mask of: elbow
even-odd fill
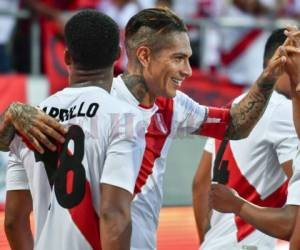
[[[293,213],[293,211],[288,212],[290,213],[285,213],[285,217],[282,221],[282,223],[278,223],[278,225],[276,225],[276,230],[278,234],[276,237],[283,240],[289,241],[292,235],[296,218],[296,213]]]
[[[20,224],[21,220],[19,220],[17,216],[9,215],[7,212],[5,215],[4,226],[6,234],[7,235],[12,233],[16,231],[16,230]]]
[[[280,231],[280,235],[278,235],[278,238],[286,241],[289,241],[292,235],[293,231],[293,226],[292,227],[290,223],[288,224],[290,225],[280,225],[280,227],[278,231],[279,233]],[[292,224],[293,225],[293,221]]]
[[[123,206],[123,207],[106,206],[102,206],[101,208],[100,215],[100,221],[103,226],[110,232],[110,235],[116,239],[120,238],[129,228],[131,232],[131,220],[130,207],[128,208]]]
[[[295,220],[288,219],[285,224],[286,225],[281,225],[281,230],[282,234],[280,238],[284,240],[289,241],[292,235],[294,226]]]
[[[251,128],[240,126],[235,129],[231,129],[229,128],[225,134],[225,138],[229,140],[239,140],[247,138],[250,134],[252,130],[252,128]]]

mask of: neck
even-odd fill
[[[75,69],[74,67],[70,67],[70,71],[69,80],[71,87],[78,87],[95,86],[100,87],[109,92],[110,92],[112,83],[113,75],[113,68],[100,69],[90,70],[83,70]]]
[[[156,96],[151,94],[147,86],[146,81],[142,73],[142,70],[132,70],[130,66],[128,66],[128,71],[124,72],[121,76],[125,84],[128,89],[132,94],[139,102],[141,104],[147,106],[151,106],[154,104]]]

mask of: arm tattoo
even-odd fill
[[[9,145],[14,136],[15,132],[15,130],[12,124],[7,121],[6,122],[5,115],[6,110],[4,113],[0,115],[0,151],[8,151],[9,149]]]
[[[144,77],[141,75],[131,75],[125,72],[122,76],[122,78],[125,84],[130,91],[139,102],[142,102],[146,95],[148,91],[148,89],[146,85]]]
[[[15,125],[17,125],[17,127],[18,131],[22,134],[26,134],[30,133],[31,127],[32,129],[34,119],[38,114],[38,110],[35,108],[28,105],[26,105],[19,103],[14,103],[9,106],[9,108],[1,115],[0,126],[0,146],[7,149],[10,143],[14,136],[15,132]],[[8,121],[8,114],[10,118]]]
[[[275,82],[274,80],[264,81],[260,78],[258,80],[250,90],[248,94],[236,105],[232,107],[230,111],[231,117],[231,121],[225,135],[225,139],[241,139],[247,137],[263,113],[267,105],[268,101],[273,89]]]

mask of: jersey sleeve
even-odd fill
[[[293,123],[292,111],[290,102],[285,102],[277,106],[273,113],[272,119],[273,119],[267,131],[267,136],[271,141],[273,146],[277,153],[278,159],[280,164],[293,159],[295,154],[298,142],[298,138]]]
[[[26,172],[18,152],[20,145],[21,141],[19,136],[15,136],[14,140],[11,143],[10,147],[10,151],[7,170],[6,179],[6,188],[8,191],[11,190],[28,190],[29,188],[29,184]]]
[[[179,131],[183,132],[187,132],[189,134],[193,133],[198,130],[201,125],[206,119],[208,110],[207,111],[207,107],[200,105],[185,94],[179,91],[178,90],[175,99],[174,115],[173,119],[178,126]]]
[[[184,132],[202,135],[203,136],[212,137],[218,139],[223,139],[229,123],[230,119],[230,112],[228,108],[207,107],[199,104],[183,93],[178,90],[175,100],[176,109],[175,118],[176,122],[180,125],[178,127],[179,131],[183,130]]]
[[[230,110],[226,108],[222,108],[208,107],[208,111],[207,116],[205,120],[201,126],[199,132],[200,135],[222,140],[224,137],[230,121]]]
[[[120,131],[113,126],[112,131],[119,131],[116,133],[112,133],[110,142],[107,150],[106,157],[102,174],[100,182],[103,183],[108,184],[119,187],[133,193],[136,179],[140,168],[143,155],[145,147],[145,131],[141,132],[141,130],[137,131],[133,133],[127,133],[126,130]],[[141,114],[137,114],[134,119],[134,127],[136,128],[140,126],[140,129],[146,130],[139,125],[144,123]],[[124,124],[124,117],[125,116],[121,115],[120,120],[115,124]]]
[[[215,149],[214,151],[215,139],[213,138],[208,138],[205,144],[204,149],[206,151],[212,154],[214,154]]]

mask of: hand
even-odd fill
[[[244,202],[244,201],[238,194],[234,189],[229,188],[224,185],[220,184],[212,184],[211,186],[211,190],[209,196],[209,203],[211,207],[212,208],[220,212],[225,213],[232,213],[239,214],[239,213]]]
[[[299,52],[289,54],[286,52],[285,56],[287,56],[287,61],[285,66],[286,72],[289,76],[291,83],[292,92],[293,91],[300,91],[300,56]],[[292,46],[296,49],[300,50],[300,31],[296,30],[298,29],[294,27],[288,27],[286,31],[285,29],[285,34],[288,38],[287,45],[291,47]]]
[[[25,104],[19,103],[13,103],[8,108],[5,113],[5,118],[6,122],[11,124],[21,135],[23,137],[40,153],[44,153],[44,148],[40,145],[42,144],[52,151],[56,151],[56,146],[51,142],[47,136],[48,136],[63,144],[64,140],[63,134],[67,133],[67,129],[55,119],[49,116],[42,111],[34,107]]]
[[[285,40],[284,44],[277,49],[264,70],[258,81],[258,86],[263,89],[268,89],[275,84],[276,80],[282,75],[284,71],[290,76],[296,77],[300,74],[298,68],[300,68],[297,64],[300,65],[300,32],[294,27],[287,27],[285,34],[287,35],[287,39]]]

